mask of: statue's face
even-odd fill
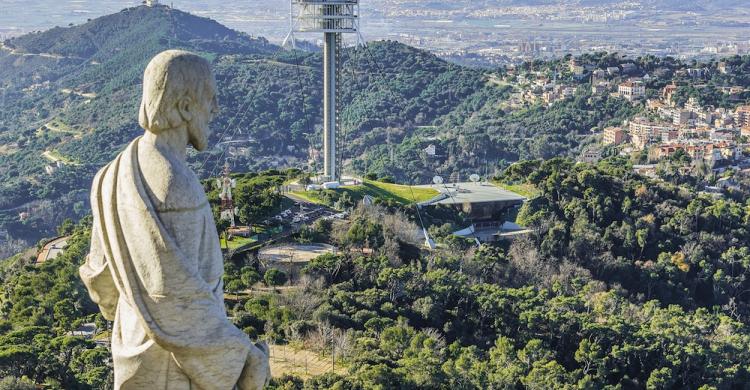
[[[209,86],[206,90],[194,105],[193,114],[192,118],[188,123],[188,131],[189,141],[197,150],[202,151],[207,149],[211,131],[208,125],[219,111],[217,95],[217,90],[215,82],[212,77],[209,82]]]

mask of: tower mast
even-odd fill
[[[323,64],[324,82],[324,131],[323,135],[324,161],[324,170],[323,175],[326,180],[337,181],[341,173],[336,160],[336,140],[339,124],[338,97],[337,99],[339,85],[340,55],[343,33],[359,33],[359,0],[291,0],[292,27],[288,39],[294,40],[293,32],[322,32],[324,36]]]
[[[324,58],[323,64],[324,70],[324,132],[323,136],[324,154],[324,175],[326,179],[334,181],[338,179],[336,163],[336,134],[338,129],[337,90],[338,58],[340,33],[328,32],[324,32],[324,48],[323,52]],[[333,13],[333,6],[326,6],[328,12]]]

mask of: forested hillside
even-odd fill
[[[684,152],[656,163],[654,179],[635,174],[632,164],[646,158],[645,153],[621,154],[612,146],[600,147],[597,164],[572,160],[593,144],[604,127],[619,126],[636,115],[655,116],[644,105],[614,96],[618,85],[632,76],[642,78],[648,98],[655,98],[666,85],[676,82],[672,102],[682,106],[691,98],[698,104],[731,110],[750,96],[750,57],[738,56],[706,64],[649,56],[631,59],[612,53],[594,53],[497,69],[476,69],[459,66],[417,49],[387,40],[343,51],[339,150],[345,172],[365,176],[364,185],[301,195],[339,209],[305,226],[303,219],[283,218],[283,209],[301,208],[280,192],[292,179],[306,181],[320,166],[322,73],[320,52],[284,49],[199,17],[163,6],[130,8],[77,26],[60,27],[4,41],[0,50],[0,379],[0,389],[107,389],[113,378],[107,341],[110,327],[88,296],[76,272],[88,252],[91,223],[88,208],[88,188],[94,173],[143,130],[136,124],[143,69],[155,53],[176,47],[196,52],[211,61],[219,87],[221,112],[213,124],[212,148],[204,153],[190,152],[189,162],[202,179],[216,218],[220,202],[213,178],[227,161],[232,168],[239,223],[250,225],[256,237],[223,237],[225,243],[251,243],[285,224],[293,243],[320,243],[337,248],[288,275],[245,253],[225,258],[226,308],[235,325],[251,337],[336,362],[328,374],[280,375],[269,388],[290,390],[337,389],[742,389],[750,382],[750,183],[747,172],[722,173],[735,184],[704,193],[718,178],[684,175]],[[421,208],[382,194],[387,182],[426,183],[436,174],[455,180],[477,172],[503,186],[528,190],[529,199],[514,215],[527,230],[510,240],[481,245],[451,234],[470,223],[464,213],[447,208]],[[60,257],[36,264],[33,245],[40,238],[66,235],[68,246]],[[595,72],[608,81],[610,88],[596,93]],[[423,227],[438,244],[433,250],[424,249]],[[698,7],[698,2],[659,1],[670,6]],[[217,218],[217,229],[224,230],[230,222]]]
[[[300,242],[326,242],[339,247],[340,251],[313,259],[289,287],[273,290],[287,275],[263,276],[258,262],[248,256],[225,261],[225,283],[233,289],[226,297],[227,308],[235,324],[250,336],[308,353],[335,355],[337,371],[315,376],[284,375],[271,381],[274,389],[542,389],[742,389],[749,380],[750,342],[748,223],[750,209],[746,200],[719,199],[696,192],[689,186],[658,182],[632,173],[627,162],[612,157],[594,165],[558,158],[514,164],[497,179],[505,182],[535,186],[540,196],[523,206],[519,218],[534,231],[514,241],[476,247],[471,242],[436,233],[437,250],[421,251],[413,207],[387,204],[353,208],[348,221],[320,221],[302,230],[293,240]],[[107,326],[85,293],[75,271],[85,255],[89,237],[90,218],[75,227],[68,225],[62,229],[73,236],[65,255],[36,267],[20,255],[0,263],[0,279],[4,292],[0,298],[0,376],[23,377],[51,388],[82,389],[106,388],[111,379],[107,350],[94,342],[110,337]],[[242,176],[261,186],[283,180],[281,172]],[[71,332],[87,321],[98,327],[92,340]]]

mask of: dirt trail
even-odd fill
[[[36,53],[20,52],[16,49],[11,48],[4,45],[4,44],[0,43],[0,49],[8,52],[9,54],[18,56],[27,57],[35,57],[33,56],[39,57],[55,59],[69,59],[84,60],[86,59],[81,57],[75,56],[64,56],[59,54],[49,53]]]

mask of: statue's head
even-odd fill
[[[143,94],[139,116],[139,123],[144,129],[157,135],[183,126],[187,127],[189,143],[199,150],[207,149],[210,132],[208,124],[218,111],[216,83],[207,60],[190,52],[177,50],[168,50],[157,55],[149,63],[144,73]]]

